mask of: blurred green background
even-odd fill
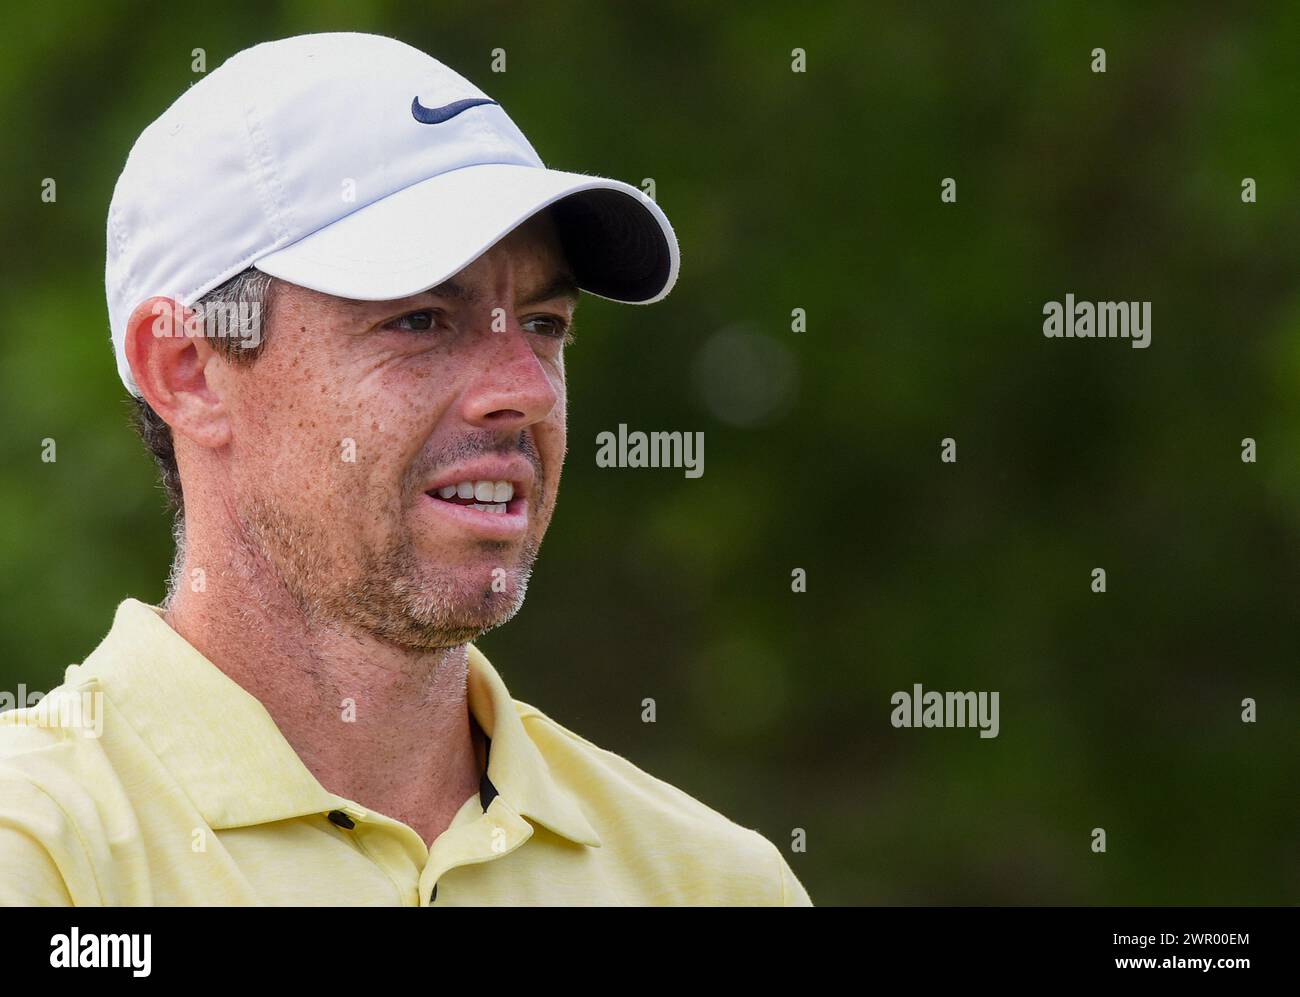
[[[0,688],[50,688],[102,638],[122,597],[159,600],[170,555],[169,519],[113,367],[103,295],[104,221],[112,186],[136,134],[192,82],[191,49],[205,48],[209,70],[256,41],[322,29],[392,34],[436,55],[499,99],[550,165],[640,182],[650,177],[683,245],[682,279],[668,301],[644,310],[586,299],[570,356],[570,454],[560,504],[522,614],[480,643],[519,698],[777,842],[817,903],[1294,903],[1300,900],[1297,594],[1300,590],[1299,5],[970,4],[416,3],[303,1],[207,4],[8,4],[0,92],[5,134],[0,265],[0,564]],[[1070,292],[1082,299],[1152,301],[1153,345],[1043,338],[1041,306]],[[890,695],[920,682],[928,689],[1000,691],[1001,734],[891,728]],[[617,427],[705,432],[705,474],[595,468],[595,435]],[[957,204],[940,204],[941,178],[957,179]],[[958,463],[939,462],[941,438],[957,439]],[[1240,700],[1257,698],[1259,722],[1242,724]],[[1108,593],[1090,592],[1092,568],[1108,570]],[[1107,854],[1091,853],[1091,828],[1107,829]],[[1242,178],[1257,180],[1258,204],[1241,203]],[[642,698],[657,700],[658,723],[640,722]],[[807,49],[807,73],[790,72],[792,48]],[[1245,436],[1258,440],[1258,463],[1240,461]],[[807,830],[807,853],[790,852],[792,828]],[[507,73],[489,72],[494,48],[507,50]],[[44,177],[57,179],[57,203],[41,203]],[[45,437],[57,440],[57,464],[39,459]],[[1097,46],[1107,49],[1107,73],[1088,69]],[[790,591],[795,567],[808,571],[807,593]],[[789,330],[795,307],[807,309],[807,332]]]

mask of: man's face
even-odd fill
[[[576,303],[576,291],[549,214],[543,211],[451,279],[430,291],[397,301],[367,302],[338,298],[281,283],[272,302],[264,350],[254,363],[236,366],[230,380],[232,502],[247,541],[270,565],[315,623],[360,627],[384,640],[415,649],[461,644],[510,619],[523,602],[527,580],[554,508],[566,446],[563,347]]]

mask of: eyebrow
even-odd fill
[[[568,299],[571,303],[576,304],[580,295],[580,290],[573,275],[568,273],[559,273],[546,284],[519,304],[523,307],[558,298]]]
[[[522,307],[557,298],[565,298],[576,304],[580,295],[580,290],[573,275],[565,272],[557,275],[518,305]],[[476,303],[480,297],[475,291],[453,280],[447,280],[425,292],[434,296],[471,304]]]
[[[474,303],[478,297],[475,292],[453,280],[446,280],[422,293],[437,297],[469,303]]]

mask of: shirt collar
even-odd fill
[[[470,709],[490,740],[487,776],[503,800],[520,815],[534,820],[568,839],[594,847],[600,847],[600,840],[573,796],[558,784],[540,748],[527,731],[519,713],[519,704],[511,696],[504,683],[488,659],[471,643],[468,647],[468,696]]]
[[[326,790],[305,766],[261,704],[167,625],[159,608],[129,598],[119,605],[110,633],[82,665],[70,666],[64,680],[72,684],[96,679],[128,727],[154,752],[213,829],[248,826],[334,810],[350,802]],[[488,776],[500,799],[516,812],[573,841],[599,848],[600,841],[573,797],[557,783],[539,747],[529,735],[503,680],[473,644],[468,646],[468,706],[490,741]]]

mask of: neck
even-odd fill
[[[468,709],[466,644],[430,652],[397,647],[345,625],[308,620],[270,567],[239,542],[206,544],[189,530],[183,577],[164,611],[168,625],[262,704],[307,768],[328,791],[409,825],[430,845],[478,787],[483,765],[482,736]],[[194,592],[190,583],[200,565],[204,570],[204,591]]]

